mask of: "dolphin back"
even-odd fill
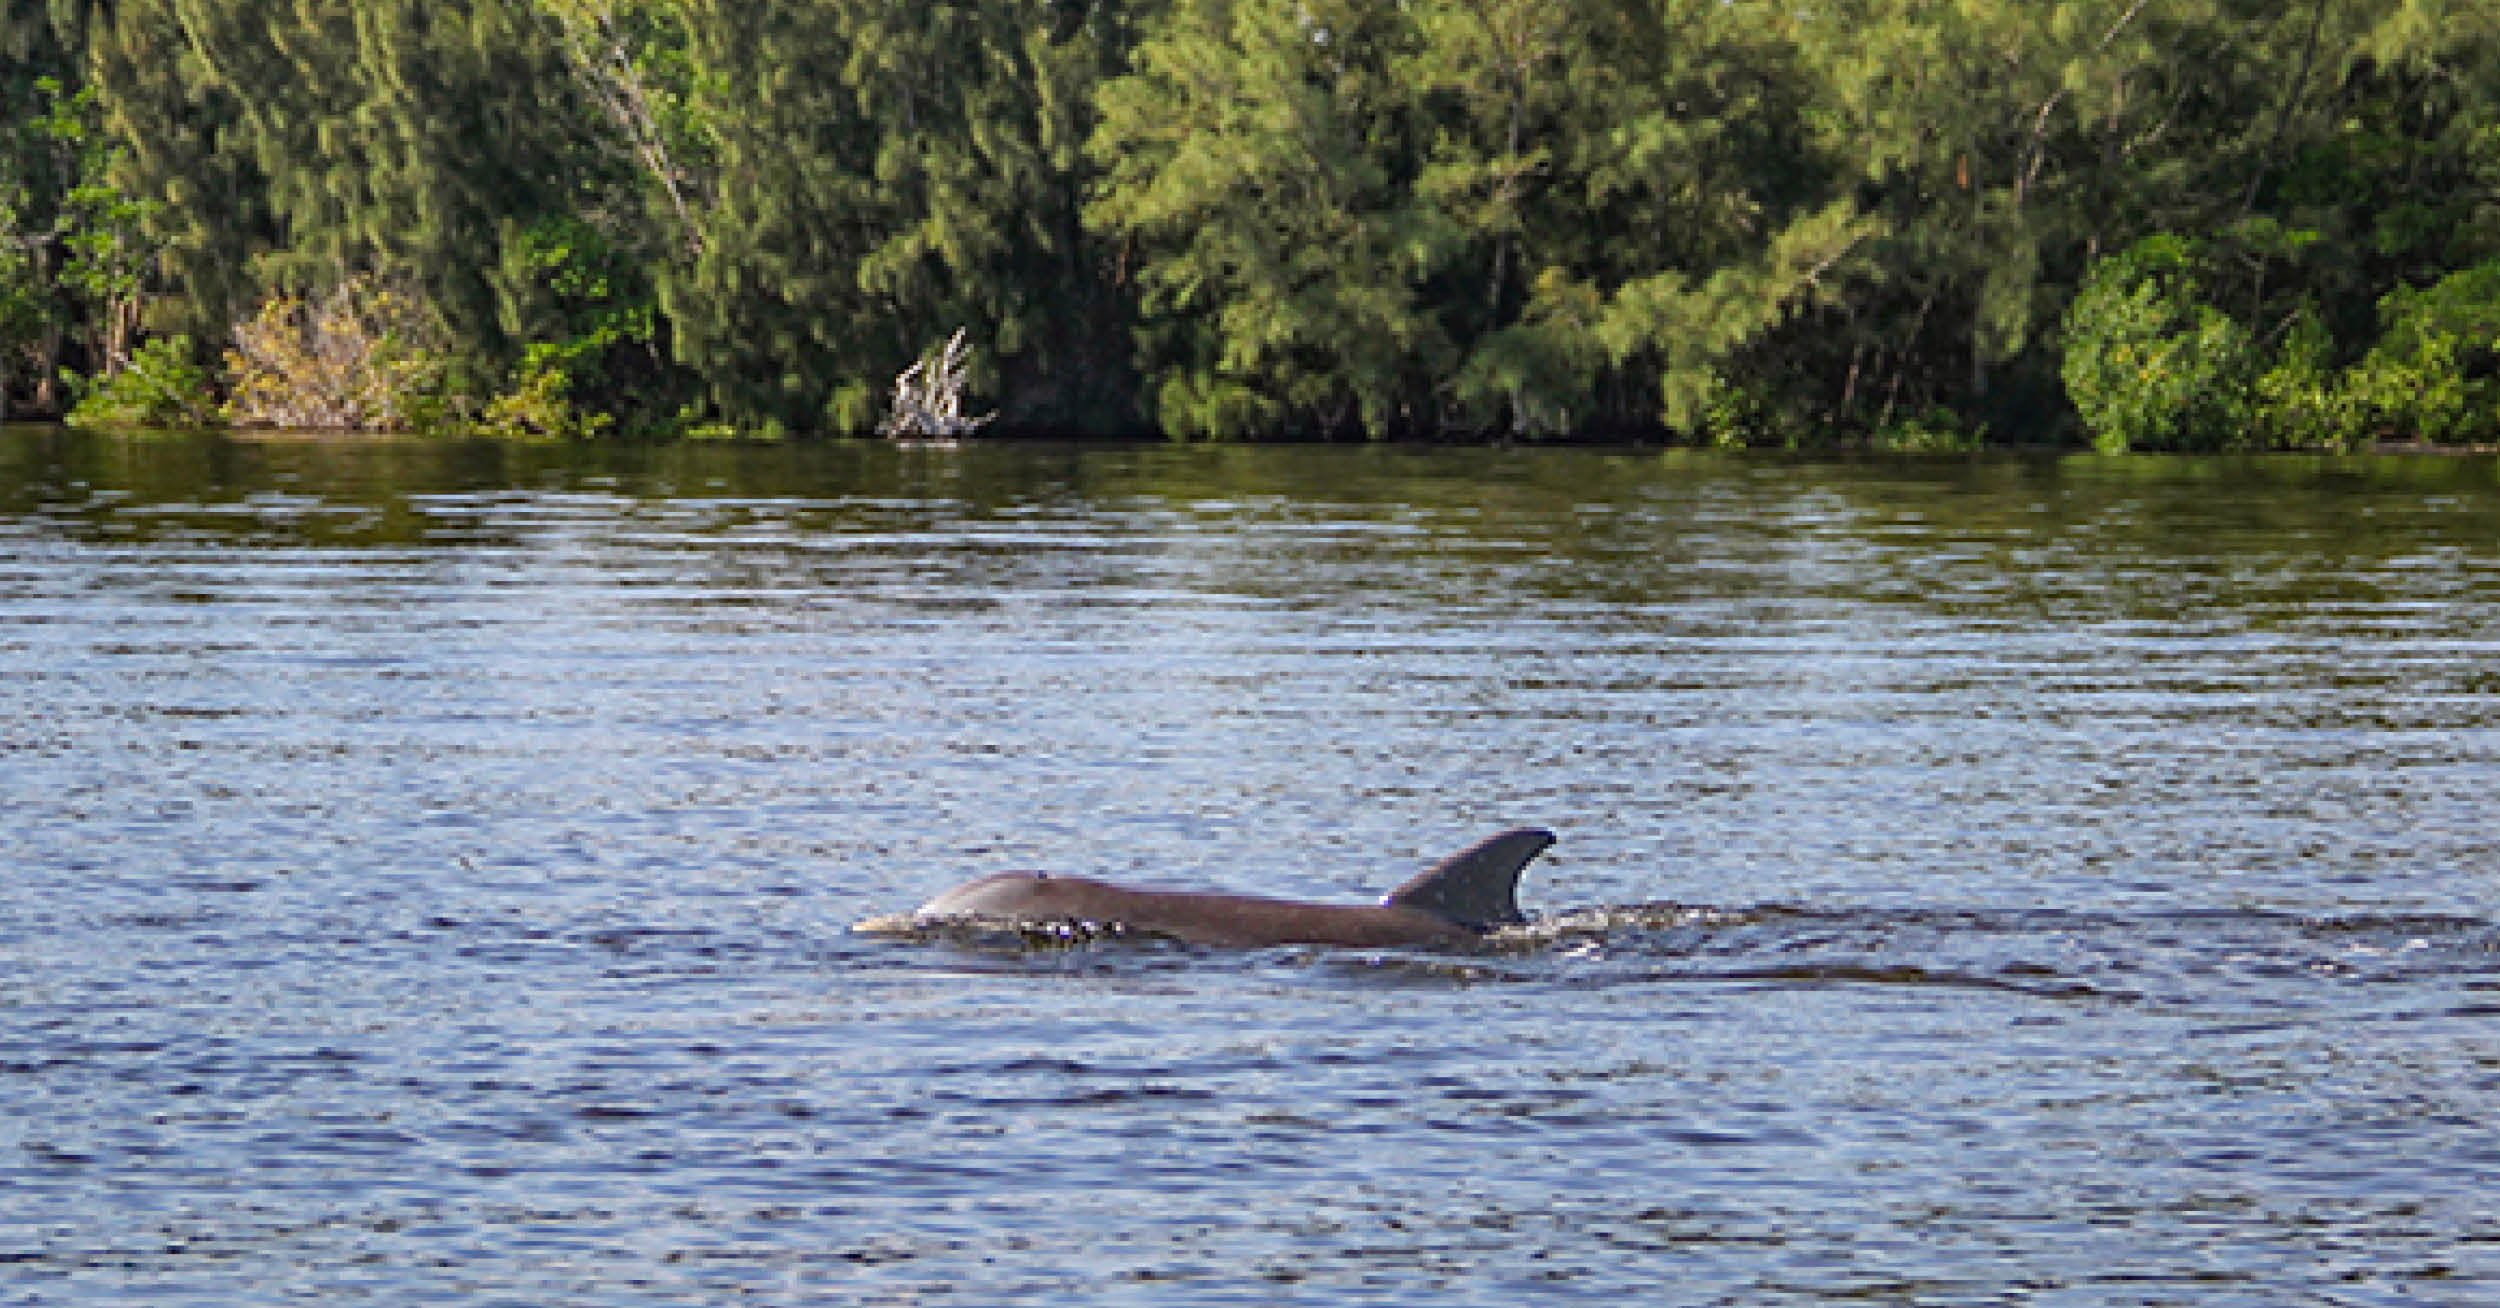
[[[1439,862],[1398,887],[1383,899],[1384,906],[1411,908],[1430,912],[1477,930],[1524,922],[1516,901],[1516,886],[1525,867],[1556,840],[1552,832],[1538,828],[1515,828],[1486,839]]]

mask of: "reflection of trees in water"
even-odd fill
[[[1370,592],[1378,601],[1472,607],[1534,602],[1604,608],[1607,622],[1637,621],[1638,606],[1713,597],[1729,602],[1728,622],[1776,622],[1794,605],[1872,604],[2033,619],[2181,618],[2228,609],[2250,622],[2310,605],[2373,601],[2381,568],[2457,571],[2447,590],[2471,588],[2465,558],[2500,536],[2500,483],[2491,460],[2461,458],[1814,460],[1570,450],[998,445],[904,450],[881,444],[592,446],[374,439],[138,440],[22,428],[0,438],[0,513],[45,519],[52,530],[142,538],[165,532],[251,544],[424,544],[457,517],[459,539],[527,538],[529,514],[492,512],[492,502],[589,495],[570,509],[647,520],[692,539],[718,538],[762,558],[778,532],[794,581],[824,564],[804,543],[848,538],[855,553],[910,560],[958,586],[1063,567],[1090,537],[1152,538],[1171,585],[1281,602],[1326,589]]]

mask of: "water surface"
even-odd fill
[[[2490,460],[1797,462],[1574,451],[556,448],[375,442],[129,442],[14,429],[0,456],[0,1304],[943,1304],[2475,1304],[2500,1300],[2500,838],[2500,474]],[[1523,892],[1538,924],[1472,955],[876,938],[846,929],[980,873],[1021,866],[1309,897],[1366,898],[1477,834],[1524,821],[1562,834]]]

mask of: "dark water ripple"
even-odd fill
[[[0,453],[0,1304],[1390,1303],[2464,1305],[2500,1300],[2500,922],[2488,796],[2500,757],[2500,484],[2489,461],[1771,464],[1557,452],[676,450],[113,442],[12,431]],[[1144,940],[855,936],[848,927],[979,872],[1020,865],[1354,899],[1485,828],[1533,819],[1565,833],[1526,890],[1537,921],[1464,954],[1197,950]]]

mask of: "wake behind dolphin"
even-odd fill
[[[870,919],[852,928],[864,932],[906,932],[951,924],[1002,925],[1023,929],[1072,926],[1087,930],[1133,931],[1203,945],[1238,947],[1303,944],[1356,947],[1451,946],[1467,944],[1498,927],[1524,922],[1516,902],[1516,886],[1525,867],[1556,840],[1551,831],[1521,827],[1496,834],[1427,868],[1373,905],[1332,904],[1213,892],[1132,888],[1083,877],[1014,871],[982,877],[941,894],[908,915]]]

